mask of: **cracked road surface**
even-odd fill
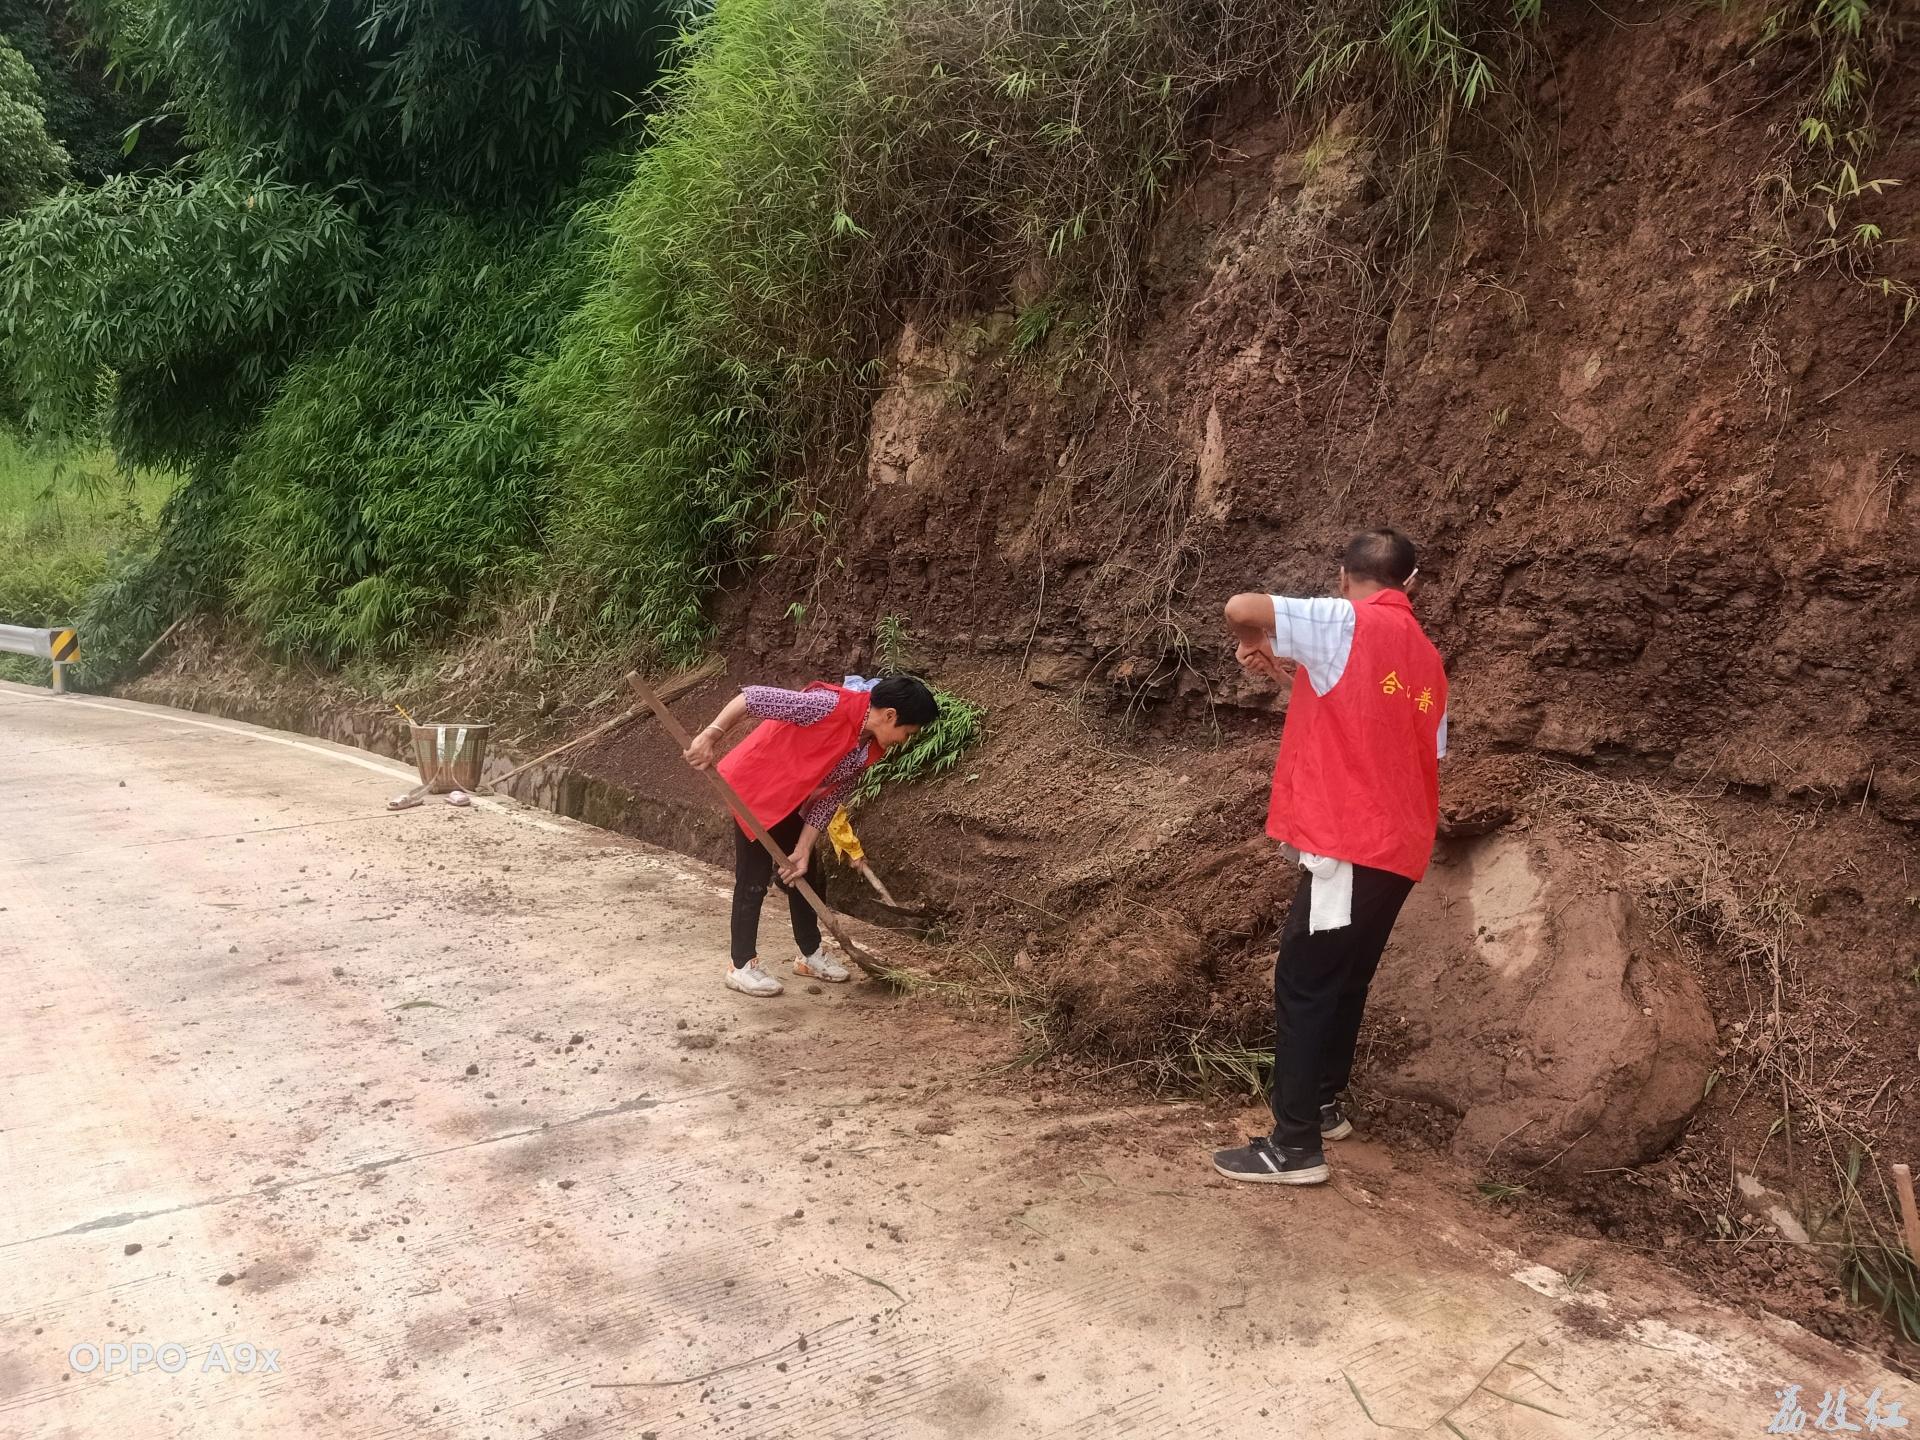
[[[386,813],[405,771],[359,751],[150,707],[0,687],[0,1437],[610,1437],[1419,1436],[1544,1440],[1764,1434],[1782,1386],[1901,1394],[1905,1383],[1786,1324],[1721,1311],[1630,1256],[1578,1287],[1487,1237],[1460,1184],[1363,1143],[1337,1149],[1338,1185],[1304,1192],[1230,1186],[1205,1166],[1208,1148],[1237,1139],[1199,1107],[1147,1105],[1121,1093],[1045,1091],[999,1074],[1015,1050],[998,1025],[863,983],[755,1002],[722,989],[726,878],[702,865],[504,802]]]

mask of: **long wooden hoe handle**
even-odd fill
[[[566,751],[573,749],[601,736],[639,716],[643,712],[636,706],[630,706],[619,714],[588,731],[555,747],[488,782],[485,788],[490,791],[512,778]],[[673,699],[721,673],[724,667],[720,658],[714,657],[693,670],[683,673],[661,687],[663,699]],[[638,679],[637,672],[629,672],[626,678],[630,682]]]
[[[560,754],[585,744],[634,719],[640,713],[630,706],[618,715],[586,732],[567,741],[497,777],[486,783],[486,789],[491,792],[507,781]]]
[[[1915,1265],[1920,1267],[1920,1206],[1916,1206],[1914,1186],[1910,1167],[1902,1162],[1891,1165],[1902,1217],[1904,1234],[1909,1255]]]
[[[865,953],[848,935],[840,920],[802,875],[791,882],[849,955],[871,977],[888,979],[887,968]],[[787,864],[789,858],[765,827],[748,808],[728,781],[714,769],[703,771],[730,810],[748,827],[774,861],[777,868]],[[647,683],[635,672],[626,677],[636,697],[649,708],[683,751],[691,747],[692,738]]]

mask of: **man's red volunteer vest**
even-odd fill
[[[805,688],[809,691],[828,690],[838,695],[834,709],[819,721],[804,726],[776,720],[765,720],[717,764],[718,772],[731,783],[754,816],[770,828],[799,809],[857,742],[870,707],[869,695],[816,681]],[[881,756],[878,743],[869,741],[866,764],[870,766]]]
[[[1300,850],[1420,879],[1428,867],[1438,825],[1437,729],[1446,710],[1447,683],[1441,658],[1420,627],[1404,592],[1383,590],[1355,604],[1353,647],[1341,677],[1324,696],[1316,694],[1304,668],[1297,669],[1275,770],[1267,829],[1269,835]]]

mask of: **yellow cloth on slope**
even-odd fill
[[[827,829],[827,834],[838,856],[844,862],[859,863],[865,860],[863,848],[852,827],[846,811],[842,808],[836,812]]]

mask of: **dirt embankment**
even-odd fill
[[[1753,70],[1731,20],[1680,6],[1633,28],[1592,16],[1551,30],[1522,109],[1535,127],[1530,165],[1495,148],[1459,157],[1432,249],[1402,285],[1363,263],[1383,194],[1358,121],[1314,135],[1254,96],[1218,120],[1218,160],[1193,176],[1156,232],[1145,313],[1122,355],[1010,357],[1011,314],[905,324],[872,424],[863,483],[843,487],[829,547],[797,538],[722,603],[730,680],[792,681],[870,667],[882,618],[903,620],[920,665],[989,707],[991,737],[951,778],[882,798],[861,833],[894,888],[931,898],[951,935],[1050,998],[1054,1046],[1153,1079],[1180,1058],[1268,1037],[1271,955],[1294,881],[1259,835],[1281,704],[1236,671],[1218,628],[1219,603],[1237,589],[1324,592],[1349,531],[1392,523],[1422,545],[1420,612],[1449,661],[1454,703],[1441,851],[1385,962],[1358,1082],[1371,1118],[1446,1148],[1509,1199],[1553,1190],[1563,1225],[1660,1249],[1714,1245],[1705,1283],[1774,1303],[1855,1341],[1878,1333],[1843,1298],[1830,1255],[1787,1244],[1768,1207],[1824,1212],[1856,1140],[1879,1162],[1920,1158],[1920,1015],[1920,420],[1920,353],[1893,310],[1845,276],[1808,271],[1748,307],[1727,302],[1753,276],[1754,198],[1794,119],[1783,77]],[[717,855],[726,831],[659,736],[642,729],[588,751],[581,768],[633,792],[592,818]],[[441,687],[518,714],[521,753],[603,716],[616,662],[563,681],[475,662]],[[1889,122],[1879,173],[1914,178],[1920,129]],[[1889,234],[1920,234],[1920,186],[1875,202]],[[1889,78],[1880,113],[1911,117],[1918,99],[1910,70]],[[180,697],[180,661],[145,693]],[[692,715],[724,698],[720,684],[683,702]],[[1740,1195],[1742,1172],[1777,1196]]]
[[[1293,882],[1258,835],[1280,705],[1234,669],[1216,621],[1223,597],[1242,588],[1324,592],[1350,530],[1393,523],[1422,544],[1420,610],[1449,661],[1454,699],[1443,852],[1386,965],[1362,1083],[1375,1102],[1504,1184],[1561,1186],[1580,1225],[1659,1247],[1696,1239],[1730,1242],[1730,1285],[1786,1286],[1835,1326],[1851,1325],[1828,1263],[1785,1245],[1733,1180],[1748,1171],[1804,1210],[1818,1205],[1857,1138],[1882,1162],[1920,1155],[1913,1022],[1920,1007],[1920,581],[1911,560],[1920,537],[1920,355],[1893,309],[1844,276],[1808,272],[1743,308],[1728,299],[1753,277],[1755,197],[1794,119],[1782,77],[1754,70],[1732,21],[1679,7],[1643,26],[1616,28],[1598,15],[1551,31],[1524,108],[1537,128],[1529,167],[1492,148],[1460,158],[1432,251],[1401,289],[1360,265],[1383,193],[1357,123],[1316,136],[1254,99],[1220,120],[1218,161],[1192,178],[1154,238],[1146,315],[1123,355],[1010,359],[1011,314],[907,323],[870,434],[865,483],[846,490],[836,539],[823,556],[802,541],[728,599],[734,678],[794,679],[869,666],[882,617],[904,619],[922,665],[989,704],[993,736],[956,778],[881,803],[862,832],[890,875],[947,906],[949,925],[1052,996],[1056,1041],[1151,1074],[1170,1055],[1267,1035],[1270,956]],[[605,747],[589,765],[646,787],[672,766],[644,740]],[[1920,132],[1890,124],[1878,172],[1912,178]],[[1889,234],[1920,232],[1920,188],[1876,205]],[[1890,80],[1881,113],[1914,114],[1911,72]]]

